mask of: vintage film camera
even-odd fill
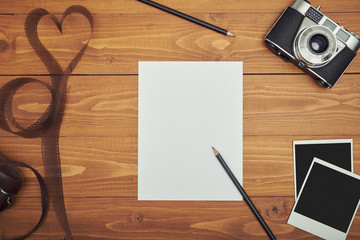
[[[314,8],[307,0],[296,0],[293,5],[285,9],[265,37],[265,42],[268,48],[277,55],[287,61],[290,61],[312,77],[322,86],[329,88],[333,87],[356,56],[356,53],[360,46],[360,36],[354,33],[349,31],[333,21],[319,11],[320,7]]]

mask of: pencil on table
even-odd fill
[[[272,240],[276,240],[276,238],[260,214],[251,200],[248,196],[245,191],[232,172],[218,151],[213,147],[212,146],[215,155],[231,179],[234,184],[241,194],[252,211],[264,229],[268,235]]]
[[[224,34],[228,36],[236,37],[234,34],[229,31],[211,24],[203,21],[194,17],[188,15],[178,11],[165,6],[158,3],[154,2],[150,0],[137,0],[139,1],[154,7],[172,14],[182,18],[200,25],[208,28],[217,32]]]

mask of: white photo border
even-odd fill
[[[297,188],[296,169],[296,153],[295,146],[298,145],[307,145],[326,144],[345,143],[350,143],[351,147],[351,172],[353,172],[353,139],[327,139],[325,140],[299,140],[293,141],[293,152],[294,172],[294,183],[295,201],[297,198]],[[303,184],[305,182],[304,180]]]
[[[288,219],[287,223],[310,233],[325,239],[332,240],[345,240],[356,214],[360,204],[360,199],[358,202],[356,209],[355,209],[351,220],[347,228],[347,232],[345,233],[341,231],[326,225],[294,211],[298,202],[301,197],[301,195],[310,173],[314,164],[314,163],[318,163],[322,165],[330,168],[344,174],[357,179],[360,181],[360,176],[356,174],[322,160],[315,157],[313,160],[309,170],[304,181],[304,183],[300,191],[299,196],[295,203]]]

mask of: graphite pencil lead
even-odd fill
[[[212,147],[215,155],[217,156],[219,153],[214,147]]]
[[[236,37],[237,36],[229,31],[227,33],[228,36]]]

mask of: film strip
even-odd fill
[[[25,22],[25,30],[26,36],[30,44],[42,62],[46,67],[51,78],[51,85],[34,78],[25,77],[12,80],[3,85],[0,89],[0,127],[6,131],[25,138],[42,138],[42,144],[41,149],[48,193],[53,205],[58,220],[66,235],[65,239],[73,239],[66,213],[63,193],[60,156],[59,147],[59,137],[60,129],[65,107],[67,82],[70,75],[80,61],[86,50],[92,36],[94,23],[92,15],[85,7],[78,5],[73,5],[66,9],[60,20],[46,10],[41,8],[33,9],[27,16]],[[40,19],[48,14],[61,33],[62,31],[62,25],[66,17],[74,13],[81,14],[86,18],[89,23],[91,28],[91,32],[90,36],[85,44],[71,61],[64,71],[56,60],[40,41],[37,30]],[[46,87],[51,95],[51,101],[48,107],[39,119],[29,127],[23,128],[16,120],[12,111],[12,104],[13,98],[17,90],[27,84],[36,82]]]

